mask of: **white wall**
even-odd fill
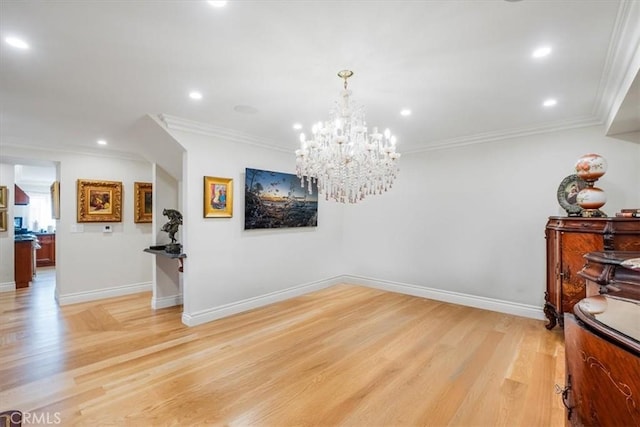
[[[295,159],[293,153],[286,153],[210,136],[182,131],[171,131],[172,135],[186,150],[183,172],[183,208],[184,223],[182,234],[184,250],[187,255],[183,277],[185,320],[192,324],[252,306],[251,301],[262,298],[260,303],[271,300],[263,297],[297,288],[304,288],[341,274],[346,269],[341,257],[342,205],[320,202],[318,226],[313,228],[262,230],[244,230],[244,172],[247,167],[290,173],[294,173]],[[232,178],[234,183],[233,218],[203,218],[203,184],[204,176]]]
[[[556,193],[561,180],[574,172],[572,167],[579,156],[591,152],[599,153],[608,160],[609,170],[596,184],[608,194],[608,202],[602,209],[611,217],[622,207],[640,207],[640,145],[605,137],[603,127],[585,128],[475,145],[448,150],[419,153],[403,156],[397,185],[387,194],[365,200],[362,204],[345,207],[344,247],[350,261],[346,273],[411,286],[426,287],[542,307],[545,284],[545,250],[544,227],[549,216],[566,214],[557,203]]]
[[[164,209],[173,209],[180,210],[179,182],[160,166],[154,163],[153,198],[153,245],[159,245],[171,243],[168,234],[160,229],[169,219],[162,214]],[[179,270],[179,260],[161,256],[152,256],[153,288],[152,307],[160,308],[182,304],[182,290],[181,286],[182,276]],[[175,238],[181,243],[181,232],[180,228]]]
[[[111,157],[63,152],[55,152],[9,147],[3,147],[3,155],[13,158],[58,161],[60,165],[60,182],[61,216],[56,225],[56,296],[61,304],[70,303],[146,290],[151,290],[151,255],[144,253],[143,249],[149,246],[152,240],[152,224],[134,224],[134,181],[151,182],[151,164],[144,161]],[[77,223],[77,179],[121,181],[123,185],[122,223]],[[112,225],[112,233],[102,233],[105,224]],[[82,227],[83,232],[71,232],[74,226]]]
[[[14,230],[13,226],[14,192],[14,167],[12,164],[0,163],[0,186],[6,186],[8,199],[7,212],[7,231],[0,232],[0,292],[13,290],[15,289],[14,272]]]

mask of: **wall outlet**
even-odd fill
[[[81,233],[85,230],[84,229],[83,225],[79,224],[72,224],[71,227],[71,233]]]
[[[106,233],[111,233],[112,231],[112,227],[109,225],[105,225],[103,228],[103,232]]]

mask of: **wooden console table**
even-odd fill
[[[581,300],[574,308],[574,315],[566,313],[564,323],[566,366],[566,383],[562,393],[562,398],[567,410],[568,422],[574,426],[640,426],[640,301],[614,297],[607,295],[599,295]]]
[[[585,266],[577,273],[586,280],[586,292],[587,296],[591,296],[601,294],[606,294],[623,298],[640,300],[640,270],[629,268],[624,265],[625,261],[633,259],[640,259],[640,252],[628,251],[611,251],[607,252],[591,252],[584,255],[586,262]]]
[[[640,251],[640,219],[632,218],[592,218],[570,217],[550,217],[545,227],[547,273],[544,312],[549,321],[546,327],[551,330],[558,322],[562,327],[564,319],[563,314],[572,312],[575,304],[586,297],[586,283],[584,278],[578,274],[585,264],[584,253],[600,251]]]

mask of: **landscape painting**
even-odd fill
[[[316,184],[311,188],[313,192],[309,193],[307,186],[303,187],[297,175],[256,169],[246,168],[245,181],[245,229],[261,229],[299,227],[317,227],[318,203],[318,193]]]

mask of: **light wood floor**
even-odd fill
[[[0,410],[13,409],[59,417],[62,425],[123,425],[338,426],[563,426],[565,414],[553,384],[564,384],[564,348],[561,332],[545,330],[543,322],[350,285],[339,286],[189,329],[180,322],[181,307],[152,311],[149,293],[57,308],[45,271],[31,289],[0,294]]]

